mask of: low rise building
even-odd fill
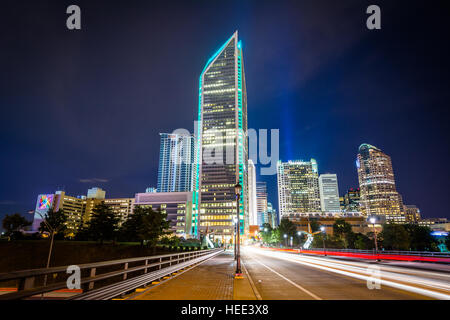
[[[154,193],[137,193],[135,196],[134,207],[139,206],[148,206],[156,210],[159,209],[163,212],[167,213],[167,218],[170,222],[171,230],[178,236],[182,236],[186,238],[190,237],[191,232],[192,212],[192,192],[158,192]]]

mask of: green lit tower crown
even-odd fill
[[[237,30],[209,60],[201,73],[199,81],[199,98],[198,121],[196,128],[196,162],[194,170],[194,208],[192,228],[192,233],[197,236],[201,233],[213,234],[215,239],[229,242],[233,234],[233,222],[236,215],[236,203],[234,187],[238,181],[242,186],[242,193],[240,199],[240,209],[241,235],[248,229],[248,194],[247,171],[248,160],[247,123],[247,102],[242,47]]]

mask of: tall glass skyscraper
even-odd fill
[[[318,167],[315,158],[308,161],[292,161],[284,162],[278,161],[277,166],[278,193],[280,218],[286,217],[289,218],[294,218],[312,213],[320,213],[321,209],[318,176]]]
[[[193,185],[193,172],[195,152],[194,153],[195,147],[194,138],[192,135],[182,134],[178,134],[160,133],[160,152],[158,176],[157,192],[179,192],[192,191]]]
[[[360,201],[362,213],[368,216],[373,215],[385,215],[387,221],[401,222],[405,222],[404,208],[401,195],[396,191],[395,181],[391,158],[376,147],[369,144],[362,144],[359,148],[356,163],[360,188]]]
[[[201,73],[199,81],[199,99],[198,122],[196,136],[196,159],[199,159],[195,165],[194,184],[194,209],[192,231],[194,235],[207,230],[217,239],[224,241],[230,241],[233,233],[233,218],[236,214],[236,204],[234,186],[239,182],[242,186],[242,194],[239,205],[241,234],[248,229],[248,185],[247,181],[248,145],[246,137],[247,131],[247,102],[242,47],[237,30],[209,60]]]

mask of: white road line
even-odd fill
[[[260,264],[283,279],[299,289],[307,294],[313,298],[317,300],[324,300],[322,299],[308,290],[297,284],[284,276],[266,265],[258,260],[259,259],[255,259],[253,255],[252,258],[253,259]]]
[[[333,268],[327,267],[323,265],[317,265],[310,262],[305,261],[302,257],[295,257],[289,256],[285,254],[279,253],[273,253],[270,255],[262,251],[260,254],[300,264],[316,268],[355,278],[367,281],[367,280],[371,280],[371,276],[367,276],[358,274],[351,271],[338,270]],[[383,274],[381,274],[380,284],[399,289],[405,291],[416,293],[421,295],[443,300],[450,300],[450,295],[443,293],[425,289],[411,285],[406,285],[404,284],[382,279]]]

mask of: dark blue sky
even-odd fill
[[[243,42],[248,100],[249,128],[280,128],[280,151],[282,160],[316,158],[320,172],[337,172],[341,195],[350,187],[358,187],[355,159],[358,146],[364,142],[376,145],[392,157],[398,189],[407,204],[417,204],[425,217],[450,217],[445,205],[449,192],[449,141],[448,134],[449,74],[448,19],[450,15],[444,1],[418,2],[393,0],[376,2],[382,9],[382,31],[369,31],[366,27],[366,9],[373,1],[179,1],[30,1],[2,1],[0,67],[0,103],[2,114],[0,121],[0,219],[5,213],[24,212],[34,208],[37,195],[63,188],[71,195],[85,194],[88,188],[98,186],[105,189],[109,197],[130,197],[150,186],[156,186],[159,145],[159,133],[181,128],[192,130],[197,111],[198,77],[207,60],[237,28]],[[82,9],[82,31],[69,31],[66,27],[66,6],[77,3]],[[276,176],[260,177],[269,184],[269,200],[277,207]]]

